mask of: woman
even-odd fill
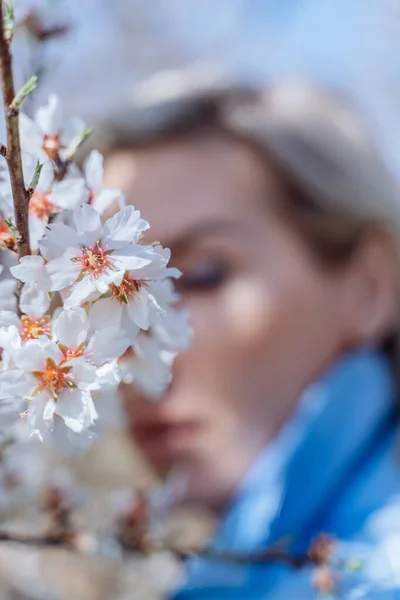
[[[341,597],[400,598],[400,569],[396,573],[396,546],[400,547],[400,510],[395,502],[400,488],[400,473],[396,453],[397,392],[395,350],[398,333],[400,194],[354,115],[339,103],[304,86],[286,85],[264,94],[238,93],[183,98],[160,108],[155,129],[118,131],[108,150],[105,173],[107,186],[120,188],[151,224],[149,241],[158,240],[171,248],[174,265],[184,272],[178,284],[182,304],[190,309],[195,333],[193,347],[176,359],[173,381],[160,404],[149,403],[126,386],[123,390],[130,430],[139,445],[159,473],[178,472],[186,477],[187,499],[205,504],[218,512],[221,520],[210,550],[249,555],[243,565],[209,556],[189,560],[174,599],[313,599],[316,588],[342,593]],[[314,572],[308,560],[301,570],[294,569],[291,558],[257,563],[250,554],[270,547],[290,557],[305,553],[320,532],[327,532],[342,542],[333,549],[341,559],[351,557],[361,561],[361,569],[334,574],[325,567]]]

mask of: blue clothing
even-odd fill
[[[257,550],[279,542],[292,553],[305,552],[313,539],[321,532],[332,533],[339,541],[335,552],[339,558],[361,560],[361,568],[353,572],[339,572],[339,598],[378,600],[400,600],[400,463],[397,450],[397,388],[392,368],[384,355],[373,350],[360,350],[340,360],[316,383],[305,391],[295,414],[274,442],[266,448],[242,481],[211,545],[214,549],[242,553]],[[180,589],[173,595],[173,600],[310,600],[317,597],[311,583],[311,566],[298,570],[279,564],[256,564],[236,565],[199,556],[187,561]]]

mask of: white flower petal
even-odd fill
[[[85,392],[83,392],[83,399],[85,404],[84,423],[84,428],[86,429],[94,424],[95,420],[97,420],[99,416],[93,401],[92,394]]]
[[[50,299],[48,293],[45,291],[38,285],[34,283],[28,283],[23,286],[20,299],[20,307],[22,312],[32,318],[40,318],[46,313],[50,306]]]
[[[51,284],[50,289],[53,291],[60,291],[72,285],[77,279],[81,271],[81,267],[78,262],[73,261],[74,256],[70,253],[66,253],[61,257],[50,261],[47,265],[47,269],[50,276]]]
[[[50,94],[47,105],[38,109],[35,113],[35,121],[43,134],[54,135],[61,131],[63,126],[63,109],[61,101],[55,94]]]
[[[41,149],[43,137],[37,126],[37,124],[24,113],[22,111],[19,116],[20,132],[21,145],[24,151],[31,153],[36,156],[38,149]],[[25,182],[25,183],[29,184],[29,182]]]
[[[74,285],[72,292],[69,297],[65,299],[64,304],[64,308],[75,308],[79,306],[88,299],[91,294],[96,290],[94,283],[91,277],[86,277]]]
[[[151,264],[153,257],[152,250],[148,247],[144,247],[137,245],[129,244],[119,249],[115,249],[112,254],[113,263],[120,270],[136,271]]]
[[[39,371],[45,367],[46,359],[47,355],[44,346],[37,340],[32,340],[19,350],[14,356],[15,363],[17,367],[27,372],[34,371]]]
[[[0,328],[0,348],[2,348],[8,352],[12,355],[21,348],[22,343],[19,331],[17,326],[13,325],[6,328]]]
[[[66,248],[79,248],[79,238],[75,230],[62,222],[56,221],[47,227],[45,237],[40,241],[39,246],[42,255],[51,260],[59,257],[62,255]]]
[[[5,279],[0,282],[0,308],[7,310],[16,310],[16,299],[14,294],[17,281],[13,278]]]
[[[89,155],[84,164],[84,171],[87,183],[91,191],[96,193],[100,191],[102,187],[103,183],[103,169],[104,159],[100,152],[94,149]]]
[[[73,359],[66,364],[72,367],[71,374],[74,382],[80,390],[85,390],[98,389],[98,386],[96,374],[96,368],[94,365],[90,364],[83,358],[79,358],[77,359]]]
[[[57,401],[56,412],[60,417],[62,417],[66,425],[74,431],[78,432],[82,431],[84,426],[85,408],[81,390],[69,390],[61,393]]]
[[[15,312],[11,311],[4,310],[0,310],[0,328],[3,327],[8,327],[12,325],[18,328],[20,325],[20,320],[16,314]]]
[[[104,223],[103,238],[114,245],[110,247],[116,247],[116,243],[127,242],[132,242],[137,243],[140,239],[144,231],[146,231],[149,227],[148,222],[140,218],[140,212],[136,210],[131,205],[125,207]]]
[[[53,332],[57,340],[62,344],[71,350],[75,349],[87,340],[86,339],[89,328],[89,320],[84,309],[80,308],[76,308],[76,309],[64,310],[60,312],[58,316],[53,322]]]
[[[97,376],[102,392],[109,391],[117,387],[121,381],[121,377],[122,373],[117,361],[113,361],[105,364],[97,369]]]
[[[148,293],[146,289],[142,288],[138,294],[137,293],[128,304],[126,308],[128,313],[130,317],[142,330],[147,330],[149,326],[148,316],[149,318],[149,312]]]
[[[88,345],[85,353],[98,367],[104,363],[120,357],[127,350],[130,345],[130,342],[123,332],[117,329],[105,328],[95,331],[95,332]]]
[[[52,424],[57,405],[53,399],[49,399],[46,403],[43,410],[43,416],[42,414],[43,420],[47,423]]]
[[[21,258],[19,264],[9,268],[14,277],[25,283],[37,283],[48,289],[49,281],[48,273],[42,257],[40,256],[26,256]]]
[[[37,250],[39,247],[39,242],[43,237],[46,231],[47,219],[44,221],[38,218],[34,215],[30,214],[29,217],[29,236],[31,248],[33,250]]]
[[[28,375],[22,370],[11,370],[0,374],[0,399],[6,399],[10,397],[20,397],[22,398],[29,395],[33,388],[34,382],[32,377]]]
[[[106,327],[114,329],[119,329],[121,320],[122,306],[119,302],[111,298],[102,298],[95,302],[91,307],[89,311],[89,319],[91,324],[94,329],[102,329]]]
[[[111,189],[104,189],[95,195],[91,202],[91,206],[101,215],[109,208],[115,203],[117,203],[120,209],[124,207],[125,201],[123,194],[119,190]]]
[[[73,210],[82,203],[87,202],[89,195],[85,182],[82,178],[70,178],[56,183],[53,185],[50,197],[51,202],[60,208]]]
[[[78,206],[74,211],[73,217],[76,230],[79,234],[77,235],[86,234],[89,232],[99,232],[99,236],[100,238],[101,226],[101,221],[98,212],[91,207],[87,204],[83,204],[82,206]]]
[[[140,327],[131,319],[125,307],[122,313],[121,322],[121,328],[125,333],[130,341],[131,345],[135,341],[140,331]]]

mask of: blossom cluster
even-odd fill
[[[177,351],[186,349],[189,339],[187,315],[174,307],[178,298],[173,286],[173,279],[181,275],[177,269],[169,267],[170,251],[159,244],[145,244],[142,237],[150,226],[133,206],[126,206],[121,191],[103,187],[103,157],[96,149],[90,153],[80,170],[74,162],[75,154],[89,133],[80,119],[65,122],[62,105],[56,96],[50,95],[48,105],[36,111],[33,120],[21,113],[20,126],[24,182],[29,195],[29,226],[31,254],[15,261],[20,236],[14,221],[13,196],[5,158],[1,157],[0,172],[0,246],[3,251],[5,268],[0,283],[0,346],[2,353],[0,376],[0,398],[3,416],[21,413],[31,432],[42,440],[52,438],[55,431],[67,429],[70,436],[92,435],[92,427],[98,417],[96,401],[100,393],[110,393],[123,380],[135,384],[148,395],[154,397],[160,395],[170,381],[172,361]],[[11,300],[18,281],[21,288],[18,306]],[[114,208],[118,211],[108,220],[102,219],[104,212]]]

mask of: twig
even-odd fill
[[[185,560],[195,555],[220,562],[226,562],[234,564],[258,564],[256,563],[271,564],[278,563],[287,565],[297,570],[309,565],[319,566],[320,561],[308,553],[296,555],[292,555],[282,550],[275,548],[270,548],[257,552],[245,554],[241,554],[225,551],[217,551],[209,548],[199,552],[192,552],[181,549],[169,544],[164,543],[154,547],[157,550],[163,549],[171,553],[180,560]],[[60,547],[72,551],[79,552],[79,547],[74,544],[74,536],[63,535],[57,536],[23,536],[0,531],[0,542],[8,542],[40,547],[49,547],[47,546]],[[137,553],[141,551],[136,547],[133,549],[126,545],[124,549],[127,554],[133,552]],[[148,554],[147,550],[143,553]]]
[[[12,58],[10,50],[10,42],[5,32],[4,9],[4,5],[3,0],[0,0],[0,16],[1,20],[0,43],[0,70],[7,135],[7,147],[6,154],[11,182],[14,203],[15,219],[15,224],[20,234],[20,238],[17,244],[17,252],[19,258],[30,254],[29,237],[28,212],[29,208],[29,198],[24,181],[22,163],[19,128],[19,111],[11,108],[15,95],[14,83],[12,69]]]
[[[297,570],[309,565],[313,565],[318,564],[316,560],[307,553],[303,554],[294,555],[276,548],[269,548],[258,552],[242,554],[225,551],[219,551],[211,549],[206,549],[199,553],[203,557],[220,562],[225,562],[237,564],[278,563],[289,566]]]
[[[7,542],[18,543],[31,546],[35,546],[39,547],[44,546],[63,546],[66,544],[62,538],[52,537],[30,536],[21,536],[0,531],[0,542]]]

